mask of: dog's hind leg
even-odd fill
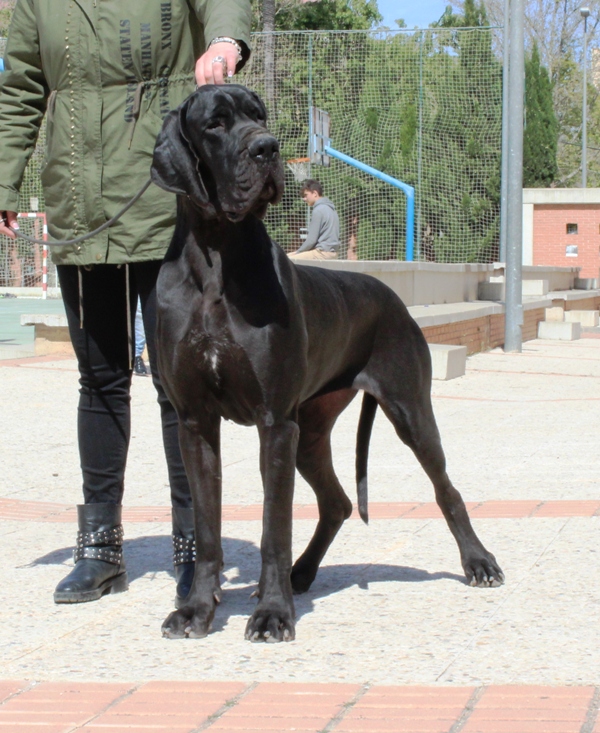
[[[392,423],[403,442],[411,448],[432,482],[435,490],[436,500],[459,547],[462,565],[469,583],[481,587],[501,585],[504,580],[504,576],[493,555],[487,551],[477,536],[472,526],[462,497],[452,484],[446,472],[446,462],[432,408],[429,390],[425,389],[418,394],[392,395],[384,388],[384,394],[377,397],[383,410]]]
[[[319,519],[315,532],[306,549],[293,566],[291,576],[292,587],[295,593],[301,593],[307,591],[314,580],[321,562],[339,529],[352,512],[352,503],[345,493],[334,471],[330,440],[332,430],[338,416],[347,406],[356,394],[356,390],[340,390],[310,400],[302,405],[299,412],[300,435],[296,463],[299,472],[315,492],[319,510]]]

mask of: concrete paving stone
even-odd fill
[[[51,725],[53,724],[67,726],[72,728],[82,725],[90,719],[91,714],[81,713],[77,714],[66,712],[60,712],[49,710],[35,711],[28,710],[20,712],[16,712],[0,711],[0,720],[4,726],[12,724],[16,730],[23,724]]]
[[[591,517],[600,515],[600,500],[596,501],[583,501],[579,502],[557,501],[544,502],[533,511],[532,516],[536,517],[563,516],[582,516],[583,513]]]
[[[55,724],[47,724],[39,723],[19,725],[17,730],[15,724],[11,722],[4,724],[0,720],[0,733],[70,733],[73,729],[73,725]],[[144,733],[148,733],[147,729]],[[103,732],[106,733],[106,728]]]
[[[159,626],[172,608],[174,592],[167,485],[156,399],[150,380],[134,380],[131,448],[126,479],[126,552],[130,591],[89,604],[55,606],[51,592],[70,567],[76,528],[63,509],[81,502],[75,426],[78,380],[73,360],[38,361],[0,367],[0,397],[6,429],[3,435],[0,499],[41,503],[20,506],[30,514],[0,520],[4,581],[0,589],[4,623],[0,632],[0,650],[5,678],[55,680],[64,687],[85,682],[119,683],[128,692],[145,683],[155,685],[156,699],[146,691],[141,697],[156,711],[167,698],[161,685],[189,685],[179,707],[183,716],[196,691],[200,705],[207,694],[193,686],[225,679],[240,692],[213,692],[226,702],[255,682],[321,683],[428,686],[440,690],[502,684],[587,687],[600,684],[599,596],[597,590],[599,517],[594,515],[600,502],[600,454],[597,443],[600,390],[600,339],[568,343],[528,342],[522,355],[482,354],[468,359],[466,376],[433,386],[433,401],[451,478],[471,509],[474,528],[506,572],[506,585],[492,590],[466,586],[456,544],[434,505],[430,480],[379,411],[375,423],[368,466],[373,515],[368,527],[358,520],[346,522],[328,553],[311,591],[294,599],[298,619],[296,641],[278,645],[249,644],[243,637],[260,571],[261,500],[256,430],[223,423],[224,505],[241,508],[237,517],[223,522],[223,601],[217,609],[212,632],[205,640],[165,640]],[[360,402],[357,398],[339,420],[333,435],[335,467],[350,497],[354,500],[354,449]],[[301,514],[294,524],[294,558],[302,552],[315,529],[315,506],[311,489],[299,478],[295,498]],[[570,516],[574,508],[559,515],[557,501],[584,502],[590,516]],[[441,697],[426,704],[433,713],[461,703]],[[136,711],[136,692],[123,699],[123,711]],[[513,518],[497,519],[485,515],[504,506]],[[565,715],[575,707],[568,696],[556,716]],[[392,696],[389,703],[393,717],[404,706]],[[401,519],[404,506],[424,514]],[[91,721],[84,730],[111,730]],[[532,694],[527,710],[541,709]],[[61,688],[47,689],[49,704]],[[251,692],[241,699],[254,711]],[[367,708],[368,693],[357,702]],[[120,696],[111,692],[107,706]]]
[[[198,727],[191,727],[186,724],[181,726],[170,723],[164,726],[152,726],[151,728],[147,726],[130,725],[125,728],[120,727],[116,729],[113,725],[107,726],[100,726],[93,724],[84,725],[81,730],[87,733],[196,733]]]
[[[202,725],[217,711],[218,707],[199,704],[196,712],[179,713],[167,708],[160,712],[156,711],[147,713],[137,711],[131,713],[110,711],[100,715],[93,721],[95,725],[100,726],[112,727],[119,730],[126,729],[131,725],[144,725],[150,728],[157,726],[174,727],[186,727],[193,729]]]
[[[0,680],[0,703],[2,703],[12,696],[22,692],[30,686],[30,683],[26,681]]]
[[[336,733],[372,733],[446,733],[456,721],[454,718],[442,719],[395,719],[387,720],[383,719],[379,720],[371,719],[367,721],[349,718],[350,719],[343,719],[335,729]]]
[[[532,721],[520,719],[517,714],[514,719],[510,720],[482,719],[482,720],[468,721],[460,733],[515,733],[516,730],[520,733],[580,733],[582,723],[573,721],[556,721],[540,720]]]
[[[526,529],[532,520],[474,520],[481,537],[497,556],[511,582],[499,589],[473,589],[464,585],[457,549],[443,520],[415,521],[408,532],[405,520],[380,520],[368,526],[348,522],[332,547],[310,593],[295,598],[298,618],[297,642],[276,646],[251,645],[243,640],[244,625],[256,602],[248,598],[258,579],[260,522],[224,524],[226,571],[223,600],[217,611],[213,633],[205,640],[165,640],[160,637],[160,624],[172,607],[173,582],[165,568],[169,562],[169,540],[161,527],[139,527],[145,548],[133,556],[130,567],[133,578],[129,593],[105,597],[100,603],[63,607],[52,604],[51,589],[66,569],[62,564],[20,568],[24,584],[38,587],[36,613],[27,618],[27,631],[2,649],[11,675],[32,676],[41,667],[50,678],[81,677],[100,679],[156,679],[191,675],[196,679],[269,679],[390,683],[434,683],[448,665],[452,683],[473,683],[459,658],[478,631],[486,642],[485,627],[507,594],[528,575],[535,560],[563,526],[565,520],[540,519],[533,537]],[[503,628],[500,636],[493,635],[483,655],[490,666],[477,677],[486,682],[510,681],[527,672],[537,639],[546,637],[536,626],[520,629],[513,619],[512,627]],[[504,668],[494,672],[493,659],[522,634],[533,648],[527,659],[509,658]],[[295,526],[295,555],[301,551],[312,531],[313,522],[298,522]],[[554,659],[552,683],[571,680],[573,669]],[[586,651],[588,632],[573,647],[573,656]],[[565,612],[558,593],[550,601],[551,611],[558,605],[561,619]],[[50,551],[59,545],[55,533],[46,539]],[[23,612],[13,600],[8,618]],[[593,661],[586,674],[595,679],[598,663]],[[453,612],[442,625],[438,615],[449,608]],[[29,583],[25,576],[37,573],[41,579]],[[24,546],[23,565],[32,565]],[[514,616],[522,615],[524,610],[518,603]],[[523,595],[518,602],[526,607],[529,600]],[[161,544],[152,551],[154,536]],[[93,644],[93,658],[86,650]],[[556,579],[558,592],[563,581]]]
[[[540,700],[544,701],[544,705],[550,705],[554,703],[562,705],[566,704],[588,706],[594,696],[595,688],[590,686],[550,687],[543,685],[530,684],[526,686],[514,684],[494,685],[486,688],[477,703],[477,707],[495,706],[499,703],[506,705],[514,702],[520,706],[530,703],[537,706]]]
[[[466,377],[433,386],[434,403],[452,479],[467,500],[518,498],[521,485],[503,480],[502,469],[510,462],[542,477],[543,498],[596,498],[598,485],[589,479],[600,462],[593,447],[593,411],[564,411],[565,398],[582,404],[581,379],[546,376],[477,371],[488,362],[517,361],[521,372],[527,359],[538,369],[541,363],[538,346],[534,356],[520,355],[518,360],[502,353],[471,356]],[[10,487],[15,495],[47,501],[49,489],[67,503],[80,501],[74,418],[77,390],[73,374],[62,369],[50,371],[46,364],[35,367],[58,381],[58,392],[52,388],[57,404],[50,409],[46,388],[28,410],[26,431],[15,437],[14,450],[8,450],[9,456],[19,456],[24,444],[36,445],[36,461],[18,462],[18,474],[24,478]],[[133,386],[133,432],[126,493],[126,506],[137,503],[164,505],[166,496],[166,474],[160,448],[160,430],[153,388],[149,381],[138,379]],[[371,498],[380,501],[431,501],[432,488],[409,450],[399,442],[387,420],[379,412],[371,445],[370,464]],[[225,423],[223,427],[224,503],[260,503],[262,496],[258,466],[258,446],[255,430]],[[359,403],[357,398],[339,420],[334,433],[334,461],[343,484],[352,498],[355,494],[353,458]],[[2,382],[10,395],[30,390],[31,368],[2,369]],[[312,491],[299,479],[296,494],[297,503],[313,503]],[[11,422],[17,427],[23,423],[24,405],[17,404]],[[487,441],[484,428],[477,430],[477,420],[483,425],[495,424],[494,442]],[[571,451],[562,434],[578,434],[578,452]],[[592,375],[600,372],[593,352],[584,366]],[[584,397],[588,401],[600,398],[600,390],[591,384]],[[562,360],[572,371],[581,368],[578,359]],[[547,402],[559,387],[563,402]],[[4,381],[6,373],[15,382],[12,386]],[[537,426],[535,431],[522,430],[529,424]],[[461,459],[458,476],[455,459]],[[13,373],[27,372],[18,379]],[[64,436],[57,444],[58,432]],[[44,411],[41,399],[49,406]],[[515,429],[520,439],[515,443]]]
[[[300,715],[296,718],[284,719],[275,719],[262,717],[250,719],[241,719],[224,716],[211,725],[207,730],[214,731],[220,730],[227,731],[269,731],[269,733],[319,733],[323,730],[323,725],[329,723],[328,719],[317,721],[307,720]]]
[[[528,706],[517,710],[513,708],[508,709],[504,707],[492,708],[487,708],[482,710],[476,709],[473,713],[470,719],[473,724],[479,722],[492,719],[499,721],[545,721],[579,723],[580,727],[586,719],[587,707],[585,709],[560,706],[556,705],[551,707],[542,707],[536,708]]]

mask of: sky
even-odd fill
[[[384,17],[382,24],[391,28],[396,28],[395,19],[400,18],[404,19],[408,28],[419,27],[427,27],[432,22],[438,20],[449,3],[448,0],[412,0],[410,3],[405,0],[377,0],[379,11]]]

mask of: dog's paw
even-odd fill
[[[469,586],[484,587],[498,587],[504,583],[505,577],[496,560],[493,554],[487,552],[480,556],[470,557],[463,562],[463,566]]]
[[[271,643],[285,641],[292,641],[295,637],[295,627],[294,618],[292,613],[281,608],[273,609],[262,608],[258,607],[247,623],[245,634],[245,639],[254,642],[266,642]]]
[[[209,610],[193,608],[189,606],[186,606],[173,612],[168,616],[162,625],[161,629],[163,637],[171,639],[186,638],[202,638],[206,637],[211,629],[212,620],[214,613],[214,609]]]

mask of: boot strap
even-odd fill
[[[115,551],[106,547],[87,547],[79,547],[75,550],[73,555],[75,564],[82,559],[88,559],[99,560],[116,565],[120,565],[122,561],[122,551]]]
[[[100,532],[78,532],[77,537],[77,548],[96,546],[117,545],[122,545],[124,536],[123,525],[118,525],[108,530]]]
[[[190,562],[195,562],[196,556],[196,548],[194,539],[186,538],[176,535],[172,535],[173,545],[174,550],[173,557],[173,561],[174,565],[179,565]]]

